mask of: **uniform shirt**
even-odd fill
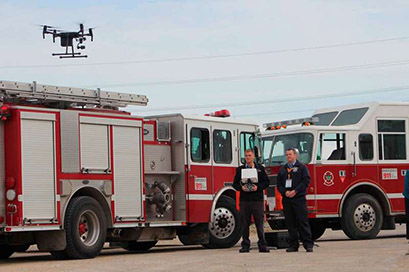
[[[281,195],[286,198],[285,192],[295,190],[296,194],[294,198],[302,197],[306,195],[306,190],[310,184],[311,178],[308,170],[306,166],[297,160],[290,166],[286,164],[282,166],[278,173],[277,180],[277,188]],[[291,187],[286,189],[286,180],[291,178]]]
[[[253,192],[247,192],[242,190],[241,179],[241,170],[247,168],[251,168],[246,165],[243,165],[237,168],[236,167],[236,171],[233,184],[233,188],[241,192],[240,195],[240,201],[262,201],[264,200],[264,196],[263,192],[267,187],[269,185],[269,181],[264,167],[262,165],[254,163],[255,167],[256,168],[258,173],[258,177],[257,190]]]
[[[404,186],[404,190],[403,193],[404,197],[409,199],[409,170],[406,171]]]

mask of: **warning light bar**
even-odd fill
[[[215,117],[219,117],[224,118],[229,117],[231,116],[230,111],[226,109],[221,109],[223,110],[216,111],[212,113],[206,114],[204,115],[206,116]]]
[[[311,117],[307,118],[295,119],[283,121],[278,122],[268,123],[263,124],[263,127],[268,130],[274,130],[278,129],[285,128],[290,125],[298,125],[300,124],[306,126],[312,125],[317,122],[319,122],[319,118],[317,117]]]

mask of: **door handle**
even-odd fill
[[[351,154],[353,158],[353,170],[352,177],[356,177],[357,175],[357,171],[356,156],[356,152],[354,151],[352,151]]]

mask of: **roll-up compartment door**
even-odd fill
[[[143,181],[142,174],[141,129],[140,127],[122,126],[113,126],[113,149],[114,179],[115,201],[115,214],[118,221],[125,221],[140,220],[143,215],[142,195]]]
[[[81,124],[80,129],[81,162],[81,171],[89,173],[110,173],[109,143],[109,126],[104,124]]]
[[[22,112],[21,115],[21,135],[22,189],[23,211],[23,217],[26,222],[33,223],[37,222],[40,223],[54,222],[56,215],[56,208],[55,167],[55,114],[29,113]]]

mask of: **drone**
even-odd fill
[[[46,25],[42,25],[43,29],[42,35],[44,40],[47,34],[52,35],[53,41],[55,43],[56,38],[60,38],[60,43],[61,47],[65,47],[66,49],[65,53],[52,53],[52,56],[59,56],[59,58],[87,58],[87,55],[83,55],[79,52],[75,52],[74,47],[74,39],[77,44],[76,47],[77,50],[84,50],[85,48],[84,42],[86,41],[86,37],[89,36],[92,43],[93,40],[93,28],[89,28],[87,34],[84,29],[84,25],[81,23],[79,26],[79,31],[75,32],[67,31],[60,30],[55,27],[50,26]],[[71,52],[69,52],[69,48],[71,48]]]

